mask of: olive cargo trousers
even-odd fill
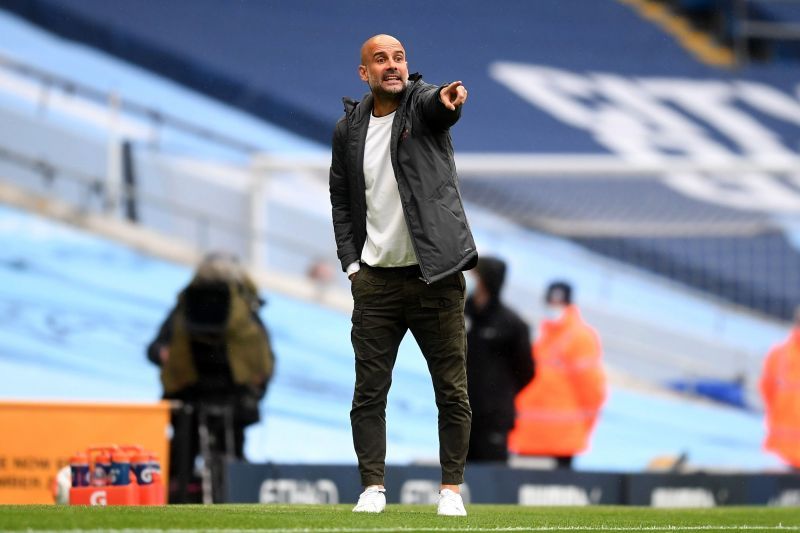
[[[465,283],[463,274],[459,272],[429,285],[422,281],[419,267],[379,268],[363,265],[352,283],[354,303],[351,338],[355,353],[356,380],[351,412],[351,422],[355,449],[358,459],[362,485],[384,485],[386,445],[386,426],[385,413],[393,369],[401,341],[408,330],[413,334],[426,360],[432,378],[438,412],[439,451],[443,484],[461,484],[469,442],[471,415],[468,399],[466,372],[466,336],[464,318]]]

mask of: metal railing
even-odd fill
[[[135,147],[152,150],[156,153],[166,153],[159,143],[160,133],[167,129],[200,141],[205,146],[213,146],[244,156],[246,161],[265,151],[256,144],[186,119],[176,114],[142,104],[118,92],[103,90],[0,54],[0,71],[5,71],[17,78],[31,82],[39,89],[31,96],[39,113],[48,111],[54,104],[51,97],[54,90],[99,107],[106,116],[102,121],[107,128],[107,144],[97,148],[105,151],[107,164],[103,175],[89,173],[40,155],[33,150],[25,154],[0,145],[0,160],[26,170],[41,177],[44,183],[51,184],[57,179],[77,184],[86,192],[75,207],[80,211],[89,211],[96,200],[107,215],[119,216],[121,206],[133,198],[141,206],[195,226],[193,244],[200,250],[208,250],[210,229],[238,238],[244,236],[250,243],[246,250],[249,260],[255,264],[262,263],[256,255],[266,250],[265,241],[269,240],[271,246],[296,255],[319,256],[318,249],[267,230],[262,215],[255,225],[252,220],[245,224],[226,217],[222,214],[196,208],[163,196],[157,196],[133,189],[122,178],[122,145],[128,141],[119,129],[119,117],[146,121],[154,133],[144,142],[136,142]],[[255,177],[251,185],[251,210],[254,218],[263,214],[257,204],[264,200],[260,178]],[[37,120],[41,120],[41,114],[37,114]]]
[[[135,197],[137,204],[171,217],[175,217],[188,222],[194,227],[194,238],[190,240],[199,251],[209,250],[209,233],[211,227],[232,237],[246,236],[246,240],[254,240],[299,256],[313,256],[318,254],[309,244],[290,239],[278,233],[261,228],[254,231],[250,224],[243,224],[230,218],[171,200],[154,194],[148,194],[130,187],[124,187],[121,192],[120,205],[130,197]],[[93,210],[91,206],[94,200],[103,207],[109,203],[105,178],[62,165],[58,165],[46,159],[29,156],[0,146],[0,161],[19,167],[39,176],[46,187],[54,186],[57,180],[64,180],[77,185],[83,190],[82,200],[74,206],[81,213],[88,213]]]
[[[19,76],[35,81],[41,86],[40,105],[46,108],[48,91],[55,88],[64,92],[107,107],[115,112],[122,112],[146,120],[156,129],[167,127],[220,146],[247,155],[262,152],[262,148],[254,144],[204,126],[176,115],[137,102],[132,99],[117,92],[101,90],[37,67],[26,64],[0,53],[0,67]]]

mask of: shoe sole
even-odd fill
[[[379,510],[359,509],[355,509],[355,508],[351,511],[354,513],[359,513],[378,514],[384,512],[384,509]]]

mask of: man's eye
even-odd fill
[[[383,63],[385,61],[384,58],[378,58],[376,61],[379,63]]]

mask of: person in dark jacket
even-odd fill
[[[242,460],[245,427],[260,420],[259,403],[264,396],[273,371],[274,359],[268,332],[257,311],[263,304],[255,285],[233,256],[213,253],[204,258],[188,286],[181,291],[175,304],[147,349],[148,360],[159,366],[164,399],[181,401],[185,409],[173,411],[172,424],[174,429],[171,449],[170,478],[171,502],[195,501],[197,487],[180,486],[178,478],[190,475],[199,450],[198,433],[200,410],[210,406],[222,407],[231,413],[232,449],[227,452]],[[226,442],[224,421],[217,418],[209,421],[210,436],[221,445]]]
[[[514,427],[515,413],[515,396],[534,378],[534,364],[531,355],[529,326],[512,310],[504,305],[500,296],[506,273],[506,264],[498,258],[481,257],[475,269],[467,274],[475,279],[475,287],[467,297],[466,310],[468,337],[467,370],[470,402],[473,415],[468,458],[468,462],[505,462],[508,458],[508,433]]]
[[[459,81],[435,87],[422,81],[420,74],[409,75],[404,48],[396,38],[378,34],[363,44],[358,75],[371,89],[361,102],[344,99],[345,115],[335,126],[329,182],[333,221],[338,257],[351,282],[354,303],[351,337],[355,353],[356,379],[351,416],[354,443],[364,490],[354,512],[381,512],[385,509],[384,480],[386,444],[385,407],[399,344],[409,329],[415,337],[430,368],[439,415],[439,434],[442,481],[438,514],[466,515],[460,493],[468,445],[471,414],[467,394],[465,359],[466,341],[463,311],[465,286],[462,271],[473,267],[478,255],[460,197],[449,129],[457,122],[468,93]]]

